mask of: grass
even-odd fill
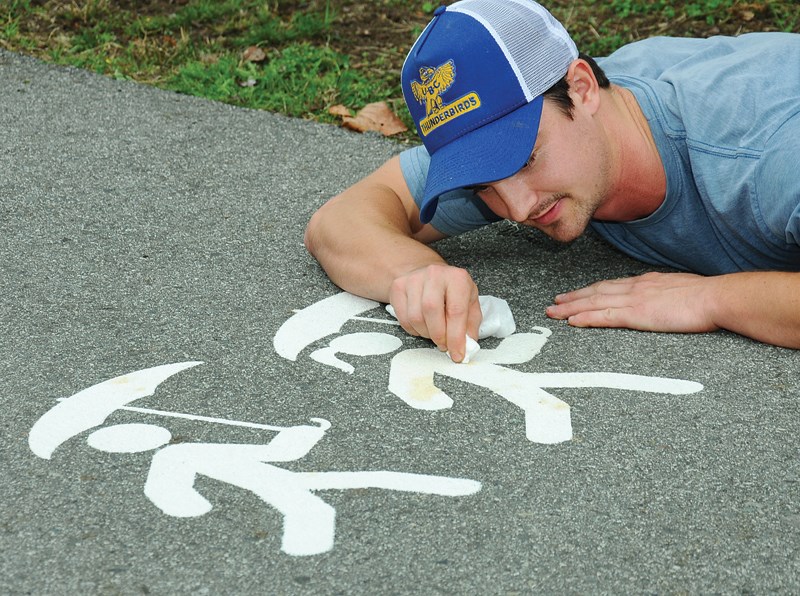
[[[304,10],[285,9],[285,3],[256,0],[210,0],[131,2],[130,6],[109,0],[59,1],[12,0],[0,8],[0,46],[59,64],[72,65],[112,77],[130,79],[172,90],[252,108],[272,110],[293,116],[333,121],[326,109],[339,102],[356,108],[372,101],[391,99],[396,106],[400,95],[396,82],[369,72],[379,64],[378,60],[354,69],[351,56],[330,46],[337,15],[330,2],[311,4]],[[265,59],[259,63],[242,60],[243,50],[254,45],[265,50]]]
[[[326,109],[337,103],[354,106],[362,106],[371,101],[387,99],[391,91],[371,81],[363,74],[351,68],[349,57],[338,53],[327,47],[320,47],[305,42],[290,45],[275,54],[262,66],[252,62],[244,62],[236,55],[226,54],[210,60],[191,60],[181,66],[163,85],[168,89],[253,108],[270,110],[297,117],[315,116],[319,119],[327,116]]]
[[[410,124],[399,86],[399,69],[405,54],[439,3],[417,0],[144,0],[4,0],[0,5],[0,47],[59,64],[72,65],[103,74],[247,107],[275,111],[292,116],[333,122],[326,109],[340,103],[355,110],[370,102],[385,100]],[[699,36],[774,30],[800,32],[800,4],[795,0],[696,0],[692,1],[644,0],[550,0],[547,7],[567,26],[581,50],[594,56],[606,55],[626,43],[654,35]],[[262,61],[245,60],[245,50],[256,46],[265,52]]]

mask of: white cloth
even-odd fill
[[[479,296],[479,301],[483,317],[479,330],[479,335],[478,339],[483,339],[487,337],[505,338],[515,333],[516,327],[513,315],[507,302],[503,299],[488,295]]]
[[[472,358],[480,349],[479,343],[467,335],[466,336],[466,340],[465,355],[461,362],[463,364],[469,363]],[[447,355],[450,356],[450,352],[448,350]]]

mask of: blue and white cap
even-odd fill
[[[420,214],[421,222],[428,223],[432,218],[441,195],[457,188],[499,180],[511,176],[526,163],[535,145],[543,103],[543,93],[565,76],[571,63],[578,57],[578,50],[564,27],[542,6],[531,0],[463,0],[437,9],[432,20],[414,44],[402,68],[402,87],[405,99],[420,136],[431,158]]]

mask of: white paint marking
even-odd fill
[[[190,414],[127,406],[125,406],[118,409],[134,412],[167,417],[186,419],[195,421],[208,422],[219,424],[272,431],[280,431],[288,427],[273,426],[248,422],[236,421],[225,419]]]
[[[93,448],[110,453],[137,453],[156,449],[169,443],[172,435],[167,429],[156,425],[133,423],[135,424],[121,424],[102,428],[93,432],[87,439],[87,444]]]
[[[400,326],[399,322],[395,320],[384,319],[380,319],[365,317],[352,317],[352,320],[356,320],[361,321],[374,323],[390,325],[395,326]]]

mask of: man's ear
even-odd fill
[[[584,60],[579,58],[572,62],[567,73],[567,78],[570,88],[570,94],[576,107],[580,105],[592,115],[597,112],[600,106],[600,87],[590,65]]]

